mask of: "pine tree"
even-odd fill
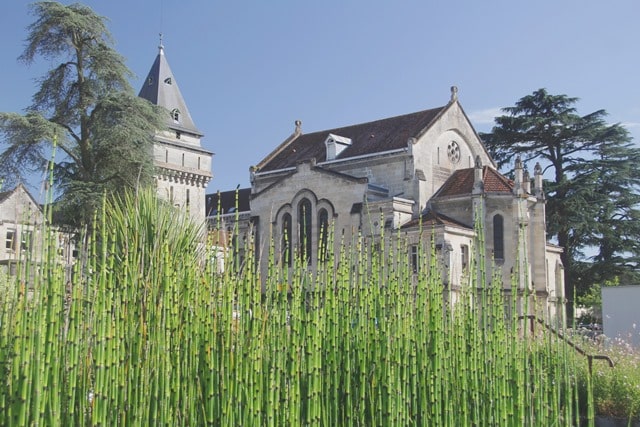
[[[635,278],[638,274],[638,257],[640,253],[639,193],[640,173],[637,169],[640,159],[640,150],[632,145],[630,135],[622,125],[606,123],[606,112],[602,109],[580,117],[575,107],[578,99],[562,95],[551,95],[543,88],[518,100],[514,106],[502,109],[506,114],[495,119],[496,124],[490,133],[480,135],[500,167],[507,165],[518,154],[525,161],[540,161],[545,167],[547,202],[547,229],[549,238],[555,238],[564,251],[562,258],[565,269],[565,291],[570,303],[568,308],[571,315],[574,290],[579,294],[586,292],[593,284]]]
[[[65,5],[55,2],[37,2],[29,7],[36,20],[28,27],[26,46],[19,60],[29,65],[39,58],[58,64],[39,80],[39,87],[24,115],[13,113],[0,113],[0,131],[4,134],[7,147],[0,156],[0,176],[9,184],[24,179],[25,175],[37,171],[44,171],[53,151],[51,147],[56,136],[57,150],[64,154],[55,160],[54,173],[60,209],[67,213],[66,220],[75,223],[86,221],[99,203],[103,193],[150,184],[153,176],[152,151],[152,133],[163,126],[162,113],[148,102],[137,97],[127,81],[132,75],[126,65],[123,57],[114,50],[113,41],[103,18],[88,7],[80,4]]]

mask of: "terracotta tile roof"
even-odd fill
[[[468,168],[455,171],[447,180],[433,197],[444,197],[471,194],[473,190],[474,178],[474,168]],[[514,183],[489,166],[483,166],[484,193],[493,193],[500,192],[511,193],[514,186]]]
[[[407,146],[409,138],[418,136],[432,124],[434,120],[445,107],[436,108],[361,124],[352,125],[340,128],[325,130],[307,134],[301,134],[278,148],[263,159],[258,165],[260,171],[268,171],[286,168],[295,166],[297,163],[315,158],[318,163],[326,161],[326,148],[324,143],[328,135],[332,134],[351,139],[352,144],[343,151],[337,158],[341,159],[408,147]]]
[[[236,191],[237,193],[237,204],[238,212],[246,212],[250,210],[249,202],[251,194],[251,188],[241,188],[241,189],[215,193],[206,195],[206,216],[212,216],[217,215],[218,206],[220,206],[222,210],[221,214],[226,214],[235,212],[236,204]]]
[[[473,227],[442,214],[429,209],[422,214],[420,218],[413,219],[401,227],[404,228],[416,227],[421,224],[423,229],[429,229],[430,227],[441,226],[450,226],[468,229],[473,229]]]

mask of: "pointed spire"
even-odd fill
[[[479,155],[477,155],[475,159],[474,174],[474,180],[473,191],[472,189],[473,194],[481,194],[484,188],[483,175],[484,169]]]
[[[525,168],[523,174],[523,189],[526,194],[530,194],[531,192],[531,178],[528,169]]]
[[[543,182],[543,171],[540,163],[536,163],[534,170],[534,192],[535,196],[539,199],[544,199]]]
[[[165,55],[162,37],[162,33],[160,33],[160,38],[159,51],[157,56],[138,95],[156,105],[163,107],[168,110],[167,123],[168,127],[179,131],[183,131],[202,136],[202,134],[197,128],[191,117],[185,101],[180,91],[175,78],[170,68]]]
[[[513,192],[517,195],[521,195],[523,190],[522,188],[523,174],[523,165],[520,156],[517,156],[515,163],[514,178],[515,183],[514,184]]]

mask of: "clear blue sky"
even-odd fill
[[[569,0],[507,1],[384,1],[362,0],[285,1],[143,0],[93,0],[84,2],[109,20],[109,28],[116,41],[116,49],[127,58],[127,64],[137,77],[131,82],[137,92],[157,53],[158,33],[163,32],[166,55],[197,126],[204,132],[203,147],[215,153],[210,192],[249,185],[248,169],[292,133],[295,119],[302,120],[304,133],[358,123],[444,105],[449,100],[451,84],[459,86],[459,99],[478,131],[489,131],[497,111],[542,86],[552,93],[579,97],[578,112],[582,114],[605,108],[611,121],[625,123],[638,144],[640,140],[640,0],[607,1]],[[41,61],[28,68],[16,60],[23,49],[27,26],[32,20],[25,0],[13,0],[3,3],[0,30],[1,56],[0,111],[21,111],[29,105],[36,86],[35,80],[53,65]]]

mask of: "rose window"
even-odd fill
[[[447,152],[449,160],[453,163],[458,163],[460,160],[461,155],[460,151],[460,147],[456,141],[451,141],[448,146],[447,148]]]

